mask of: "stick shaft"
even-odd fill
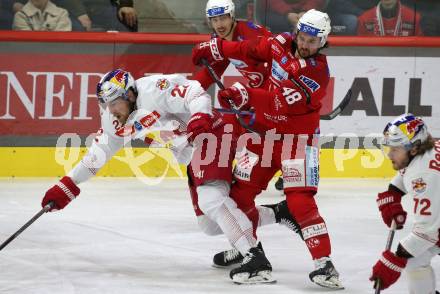
[[[17,237],[27,228],[40,217],[45,213],[47,212],[53,207],[54,203],[52,202],[51,202],[44,207],[35,215],[27,222],[17,231],[4,242],[0,245],[0,251],[5,247]]]
[[[238,121],[242,127],[251,132],[259,134],[258,133],[258,132],[254,130],[251,126],[245,123],[240,115],[241,115],[240,111],[235,107],[234,103],[230,100],[227,102],[229,102],[232,112],[235,114]],[[202,64],[206,66],[210,75],[221,90],[225,90],[225,87],[216,73],[212,67],[206,59],[201,59]]]
[[[391,248],[395,233],[396,228],[396,224],[394,220],[393,220],[389,231],[385,248],[385,250],[390,250]],[[381,290],[380,289],[380,280],[376,280],[375,287],[375,294],[380,294]]]

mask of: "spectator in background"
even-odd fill
[[[49,31],[71,31],[72,25],[67,10],[56,6],[55,4],[48,0],[29,0],[22,8],[22,9],[15,14],[12,27],[15,30]]]
[[[326,0],[264,0],[260,2],[259,11],[265,11],[266,15],[261,15],[258,20],[270,28],[273,33],[277,33],[281,32],[290,31],[295,27],[300,17],[307,11],[313,8],[320,10],[325,10],[326,4]]]
[[[377,0],[329,0],[327,7],[327,11],[332,21],[332,34],[339,35],[356,35],[357,31],[358,17],[367,10],[377,5]]]
[[[133,0],[112,0],[109,4],[109,0],[58,0],[59,5],[66,8],[72,16],[73,26],[73,30],[98,31],[106,31],[110,30],[127,31],[137,31],[137,14],[133,6]]]
[[[375,36],[405,36],[422,35],[420,24],[420,14],[408,7],[401,4],[399,0],[381,0],[376,6],[360,15],[358,19],[358,27],[357,29],[358,35]]]

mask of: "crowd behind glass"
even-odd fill
[[[204,13],[205,0],[122,0],[0,0],[0,30],[62,31],[118,31],[172,33],[209,33],[210,29],[207,24]],[[332,35],[365,36],[440,36],[440,1],[436,0],[235,0],[237,14],[237,18],[246,19],[268,27],[272,32],[277,33],[291,30],[304,12],[312,8],[327,12],[332,20]]]

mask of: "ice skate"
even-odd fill
[[[260,243],[258,247],[254,247],[249,250],[246,254],[241,265],[237,268],[230,271],[230,276],[234,283],[241,284],[250,284],[269,283],[273,283],[277,281],[271,276],[272,268],[270,263],[267,259],[262,248]]]
[[[316,269],[309,274],[310,280],[320,286],[333,289],[344,289],[344,288],[339,280],[339,274],[336,270],[330,258],[328,257],[325,257],[315,260],[315,265]]]
[[[290,212],[287,205],[287,202],[288,201],[284,200],[276,204],[268,205],[262,205],[264,206],[273,209],[275,214],[276,223],[278,223],[285,226],[296,233],[298,233],[301,237],[303,239],[302,233],[299,225],[293,217]]]
[[[229,267],[234,265],[239,264],[243,261],[243,256],[237,249],[233,248],[232,249],[220,252],[214,255],[213,259],[213,263],[212,265],[213,267],[222,268]]]
[[[281,191],[283,191],[283,178],[280,176],[277,181],[276,181],[274,185],[276,190]]]

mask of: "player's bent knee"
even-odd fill
[[[210,217],[211,219],[215,219],[219,209],[225,202],[225,200],[229,198],[229,184],[225,181],[209,181],[198,187],[197,188],[199,206],[203,213]]]

